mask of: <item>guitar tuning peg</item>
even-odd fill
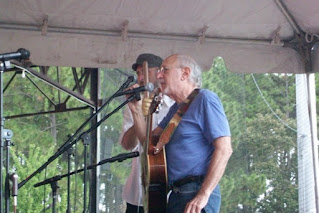
[[[159,104],[156,109],[155,113],[159,113],[159,112],[162,108],[162,104]]]
[[[152,103],[150,108],[152,113],[158,113],[160,109],[161,104],[162,106],[163,101],[161,97],[159,96],[154,96],[153,99]]]

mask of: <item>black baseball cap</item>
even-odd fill
[[[160,67],[163,61],[164,60],[160,57],[153,54],[147,53],[143,54],[141,54],[137,57],[136,61],[137,62],[133,64],[132,67],[133,70],[136,71],[138,65],[143,65],[143,62],[146,61],[147,61],[148,65],[149,68]]]

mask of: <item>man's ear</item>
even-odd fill
[[[182,70],[182,75],[181,79],[184,80],[188,79],[190,75],[191,70],[190,69],[189,67],[183,67]]]

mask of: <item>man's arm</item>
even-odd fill
[[[145,141],[146,135],[146,125],[145,118],[141,110],[136,110],[138,111],[132,111],[133,121],[134,119],[134,125],[133,125],[136,136],[139,140],[140,141]]]
[[[122,128],[122,132],[119,138],[119,142],[124,149],[132,151],[130,150],[132,150],[137,146],[138,142],[137,138],[134,131],[134,126],[132,115],[129,108],[127,107],[125,107],[123,114],[123,121]]]
[[[121,140],[121,144],[124,148],[128,149],[133,148],[137,145],[138,141],[145,141],[146,135],[146,123],[144,114],[149,110],[150,105],[152,101],[151,99],[144,99],[144,103],[143,110],[142,109],[142,101],[138,101],[134,100],[128,103],[129,108],[132,116],[130,118],[131,122],[133,123],[131,127],[124,133],[122,138]],[[156,127],[158,128],[155,128],[152,134],[155,135],[160,135],[163,130],[159,127]],[[124,116],[124,120],[126,120],[125,118]]]
[[[229,159],[232,153],[231,138],[227,136],[228,137],[221,137],[216,139],[213,143],[215,148],[208,170],[207,174],[203,183],[198,193],[186,206],[184,213],[194,212],[199,213],[206,205],[211,194],[217,185],[223,175],[227,165]]]
[[[134,125],[128,129],[124,134],[122,138],[121,143],[122,147],[127,150],[132,150],[137,146],[138,142],[135,132],[134,127]]]
[[[152,102],[152,99],[148,98],[143,98],[143,101],[142,101],[138,101],[134,100],[128,103],[128,105],[131,111],[133,117],[134,125],[134,131],[136,136],[139,140],[140,142],[145,141],[146,137],[146,133],[147,127],[146,129],[147,123],[146,125],[145,115],[148,115],[149,109]],[[143,102],[143,106],[142,107],[142,102]],[[133,87],[135,86],[134,84]]]

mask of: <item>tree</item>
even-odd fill
[[[227,69],[222,58],[216,58],[210,71],[203,73],[203,84],[204,88],[208,88],[217,93],[222,101],[230,124],[232,135],[232,140],[234,152],[229,162],[224,176],[221,181],[222,201],[221,212],[254,212],[258,211],[267,212],[295,212],[298,207],[296,200],[297,194],[297,180],[296,133],[292,130],[295,125],[294,91],[294,75],[262,74],[258,75],[250,74],[240,74],[230,73]],[[278,186],[287,186],[288,182],[290,187],[283,188]]]
[[[49,159],[64,143],[68,138],[68,134],[72,134],[89,115],[89,110],[85,111],[79,111],[60,113],[53,115],[48,114],[9,119],[5,119],[5,128],[11,129],[14,134],[11,140],[16,144],[12,148],[12,170],[16,172],[19,176],[19,181],[23,180],[29,175],[35,171]],[[13,115],[54,110],[53,102],[57,104],[61,103],[67,95],[53,88],[40,80],[27,75],[24,79],[17,75],[10,84],[4,93],[4,116],[7,117]],[[19,191],[19,210],[25,212],[40,212],[44,208],[51,208],[52,197],[50,196],[51,190],[46,186],[42,186],[38,188],[33,187],[34,184],[41,181],[46,178],[66,173],[67,169],[66,162],[67,153],[60,156],[43,171],[29,180]],[[57,209],[65,211],[66,207],[66,179],[59,182],[59,200]],[[60,83],[68,87],[73,87],[73,82],[72,75],[69,75],[71,69],[63,68],[59,79]],[[76,194],[72,193],[72,200],[81,200],[75,202],[81,202],[82,193],[82,179],[78,178],[72,181],[72,191],[79,187],[81,192]],[[73,165],[73,170],[82,168],[83,157],[80,158],[76,157],[82,161],[76,161]],[[4,86],[16,74],[6,73],[4,76]],[[72,107],[81,106],[77,101],[72,98],[66,103]],[[75,146],[76,152],[76,156],[82,156],[83,147],[79,146]],[[52,72],[46,72],[52,79],[57,78]],[[83,95],[88,95],[87,90]],[[41,90],[36,88],[35,83]],[[45,201],[45,206],[43,203],[43,198]],[[78,68],[78,72],[82,72]]]
[[[45,174],[39,175],[33,178],[26,184],[19,189],[18,197],[19,199],[18,212],[28,212],[26,213],[40,212],[44,209],[52,207],[52,196],[50,187],[47,186],[44,188],[39,187],[35,189],[33,185],[41,181],[41,177],[42,178],[50,177],[56,174],[56,169],[60,170],[60,165],[56,162],[47,168]],[[47,153],[45,155],[42,149],[34,143],[31,143],[29,147],[27,155],[20,151],[12,153],[13,162],[20,181],[25,179],[34,169],[40,167],[42,163],[46,160],[47,155],[53,154],[53,147],[47,149]],[[66,210],[66,200],[62,198],[62,202],[57,202],[58,205],[56,209],[62,212]],[[62,192],[59,197],[66,197],[66,191]],[[10,208],[13,209],[13,207]]]

